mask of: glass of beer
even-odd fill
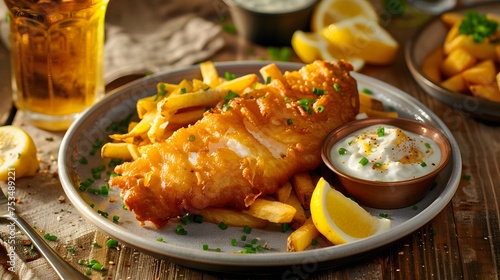
[[[106,10],[109,0],[4,0],[9,12],[11,42],[10,47],[11,55],[13,99],[17,108],[23,112],[26,120],[43,129],[55,131],[65,131],[80,113],[91,105],[104,94],[103,69],[104,27]]]

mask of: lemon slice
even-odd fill
[[[399,46],[398,42],[382,27],[377,23],[373,21],[367,21],[363,16],[359,16],[341,21],[323,28],[322,34],[341,57],[356,57],[372,64],[384,65],[392,63],[396,56]]]
[[[0,129],[0,181],[6,181],[9,177],[16,178],[35,175],[39,168],[39,162],[37,158],[37,150],[35,144],[30,136],[20,128],[13,126],[2,126]]]
[[[324,60],[332,62],[339,60],[339,59],[335,54],[335,50],[329,43],[325,38],[318,33],[312,32],[306,32],[298,30],[293,33],[292,37],[291,42],[292,47],[299,58],[305,63],[311,63],[316,60]],[[353,65],[354,71],[359,71],[365,64],[363,60],[358,58],[351,58],[347,60]]]
[[[330,186],[328,182],[321,178],[318,182],[312,196],[310,206],[312,219],[318,231],[334,244],[342,244],[354,241],[387,231],[390,227],[390,220],[384,218],[380,219],[372,215],[352,200]]]
[[[357,16],[362,16],[368,21],[378,21],[378,16],[376,11],[368,0],[322,0],[315,8],[312,15],[311,24],[311,30],[319,32],[325,27],[331,24],[347,19]]]

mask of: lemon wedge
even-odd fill
[[[341,57],[357,57],[371,64],[384,65],[392,63],[396,56],[399,46],[398,42],[382,27],[376,21],[367,21],[365,17],[357,16],[330,25],[324,28],[321,32],[323,35]]]
[[[37,158],[37,150],[35,144],[30,136],[24,131],[21,128],[13,126],[2,126],[0,129],[0,181],[6,181],[9,177],[18,178],[26,176],[32,176],[36,174],[39,168],[39,162]]]
[[[312,219],[318,231],[334,244],[342,244],[354,241],[387,231],[390,227],[390,220],[384,218],[380,219],[372,215],[355,202],[338,191],[332,188],[328,182],[322,178],[320,178],[313,193],[310,206]]]
[[[318,32],[328,25],[344,20],[357,16],[362,16],[368,21],[378,21],[378,16],[376,11],[368,0],[322,0],[315,8],[312,15],[311,24],[311,30]]]
[[[336,57],[335,52],[336,51],[330,44],[321,34],[314,32],[306,32],[298,30],[293,33],[292,37],[291,42],[292,47],[299,58],[305,63],[311,63],[316,60],[324,60],[332,62],[339,60],[339,57]],[[360,70],[365,64],[363,60],[358,58],[349,58],[348,61],[353,65],[354,71]]]

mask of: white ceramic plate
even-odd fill
[[[416,31],[405,47],[405,59],[411,73],[419,85],[430,95],[447,104],[451,105],[454,109],[458,109],[464,112],[466,117],[470,116],[479,119],[496,122],[500,122],[500,102],[495,102],[455,92],[448,90],[432,81],[422,71],[420,66],[425,57],[431,52],[443,44],[448,31],[437,15]],[[492,13],[500,15],[500,4],[498,3],[481,4],[458,9],[452,11],[463,13],[467,10],[477,10],[480,14]]]
[[[417,230],[438,214],[448,203],[454,194],[459,183],[461,171],[461,158],[458,146],[450,131],[446,127],[429,109],[412,97],[389,85],[369,77],[353,72],[360,89],[370,89],[375,97],[383,101],[385,105],[399,112],[400,116],[418,120],[439,128],[448,136],[452,147],[453,158],[447,167],[438,177],[437,187],[431,190],[427,196],[414,207],[392,210],[367,209],[373,214],[386,213],[392,218],[392,228],[386,233],[339,246],[332,246],[320,238],[318,244],[303,252],[286,253],[286,239],[290,232],[282,233],[278,227],[272,227],[262,230],[254,229],[248,236],[248,240],[259,238],[258,244],[267,243],[270,250],[264,250],[256,254],[242,254],[234,253],[242,249],[243,242],[239,240],[244,233],[241,228],[219,229],[217,225],[208,223],[185,225],[188,235],[177,235],[175,231],[176,223],[169,223],[165,228],[158,230],[148,225],[141,227],[130,212],[122,209],[122,203],[117,189],[111,189],[109,195],[118,201],[113,203],[109,202],[109,197],[79,191],[79,183],[92,176],[92,169],[102,164],[99,153],[94,156],[89,155],[98,139],[108,139],[109,132],[106,128],[113,122],[119,121],[134,112],[137,99],[156,94],[156,85],[159,81],[177,83],[183,78],[190,79],[201,76],[198,65],[186,68],[159,74],[136,81],[119,89],[88,110],[70,127],[63,140],[59,154],[59,174],[64,190],[79,212],[99,228],[125,244],[157,257],[168,259],[190,267],[212,271],[266,273],[270,272],[295,273],[293,269],[309,272],[323,267],[336,265],[354,260],[373,250],[389,244]],[[216,67],[222,76],[225,71],[239,75],[257,72],[267,61],[217,63]],[[281,71],[298,69],[302,64],[290,63],[277,63]],[[102,180],[97,180],[92,187],[98,187],[106,183]],[[79,162],[82,157],[88,158],[89,163],[84,165]],[[231,246],[231,238],[238,239],[238,246]],[[98,212],[103,210],[110,215],[107,219]],[[120,217],[117,223],[111,221],[114,214]],[[203,250],[203,244],[209,245],[210,251]],[[103,172],[103,179],[109,177]],[[216,252],[215,248],[220,248],[221,252]],[[163,242],[156,241],[163,237]]]

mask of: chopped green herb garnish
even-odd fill
[[[359,165],[360,163],[363,167],[364,166],[370,161],[365,157],[364,157],[359,161]]]
[[[93,245],[93,247],[100,247],[100,245],[96,242],[94,242]]]
[[[44,236],[44,238],[51,241],[55,241],[57,240],[57,236],[49,234],[50,233],[46,233]]]
[[[471,35],[475,43],[482,43],[486,39],[490,37],[495,34],[498,28],[498,23],[493,20],[489,20],[486,15],[482,15],[478,12],[474,10],[468,10],[466,14],[459,27],[459,34]]]
[[[428,143],[424,143],[425,147],[429,149],[431,149],[431,145]]]
[[[112,217],[113,222],[117,223],[119,220],[119,216],[115,215]]]
[[[196,223],[203,223],[203,217],[204,216],[195,214],[193,217],[193,221]]]
[[[287,119],[286,122],[287,125],[292,125],[293,124],[293,120],[291,119]]]
[[[219,228],[223,230],[226,230],[228,227],[228,225],[223,222],[220,222],[218,225]]]
[[[315,87],[313,87],[312,90],[313,93],[318,96],[324,95],[325,92],[324,89],[319,89]]]
[[[187,89],[185,88],[181,88],[180,91],[181,94],[185,94],[187,91]]]
[[[385,213],[379,213],[379,216],[383,218],[388,218],[389,216],[389,214]]]
[[[70,253],[74,253],[75,251],[75,249],[73,248],[68,248],[68,252]]]
[[[318,106],[317,109],[318,113],[322,113],[324,111],[325,107],[323,106]]]
[[[225,79],[228,81],[230,81],[236,78],[236,75],[231,73],[227,71],[225,73]]]
[[[384,127],[379,127],[377,130],[377,134],[380,138],[381,137],[385,135],[385,131]]]
[[[237,241],[236,238],[232,238],[231,240],[231,244],[232,246],[236,246],[237,245]]]
[[[246,235],[242,235],[240,239],[242,241],[246,241],[247,236]]]
[[[237,30],[234,24],[223,24],[222,29],[224,32],[232,34],[236,34],[237,32]]]
[[[206,244],[203,244],[203,250],[207,251],[209,248],[210,247]]]
[[[338,152],[341,156],[346,154],[347,150],[344,148],[339,148]]]
[[[252,230],[253,229],[249,226],[244,226],[243,230],[246,234],[250,234]]]
[[[290,228],[290,224],[286,223],[282,223],[281,226],[281,231],[284,232],[288,231]]]
[[[338,83],[334,83],[333,88],[334,86],[335,91],[339,91],[341,89],[339,84]]]
[[[162,237],[160,237],[156,239],[156,241],[161,242],[165,241],[164,240],[164,238]]]
[[[318,243],[316,238],[315,238],[311,241],[311,245],[314,246],[318,245],[316,244]]]
[[[122,204],[122,208],[123,210],[127,210],[128,212],[128,207],[124,204]]]
[[[268,76],[266,79],[265,84],[267,84],[271,83],[272,78],[270,77],[272,76]]]
[[[195,140],[195,136],[194,135],[190,135],[188,139],[191,143],[192,142]]]
[[[418,208],[418,206],[416,205],[414,205],[410,208],[413,210],[417,210]]]
[[[268,47],[267,49],[267,53],[270,59],[270,60],[285,61],[290,61],[292,50],[290,47],[284,47],[280,48],[274,47]]]
[[[187,235],[187,231],[184,229],[182,225],[177,225],[176,229],[176,233],[180,235]]]
[[[383,165],[382,164],[377,162],[373,164],[373,168],[379,168]]]
[[[370,95],[374,93],[370,90],[366,88],[365,88],[361,90],[363,91],[362,92],[366,94],[370,94]]]
[[[117,248],[118,246],[118,241],[114,239],[110,239],[106,242],[106,246],[110,248]]]
[[[80,158],[79,163],[81,164],[85,164],[83,165],[88,164],[88,159],[85,157],[81,157],[83,158]]]
[[[470,180],[471,179],[471,175],[462,175],[462,179],[466,180]]]
[[[424,162],[423,161],[420,165],[422,166],[420,167],[425,167],[428,165]]]

